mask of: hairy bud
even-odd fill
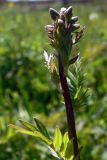
[[[51,20],[55,20],[53,21],[57,20],[58,16],[59,18],[59,14],[55,9],[51,8],[49,10],[51,18],[53,19]]]
[[[60,12],[58,13],[55,9],[51,8],[49,9],[52,20],[54,20],[54,23],[52,25],[48,25],[45,27],[46,29],[47,34],[50,40],[50,43],[57,52],[61,57],[63,65],[66,67],[68,67],[70,55],[74,44],[75,44],[79,41],[83,34],[83,31],[78,31],[79,27],[80,29],[80,24],[78,24],[74,23],[78,21],[78,17],[76,16],[71,16],[73,15],[72,11],[73,12],[72,6],[68,7],[70,8],[61,8]],[[72,60],[73,62],[76,58]]]
[[[64,25],[64,21],[60,19],[58,19],[58,23],[60,26]]]
[[[66,10],[64,13],[67,19],[69,20],[72,16],[72,6],[71,6],[67,9]]]
[[[74,31],[80,28],[80,24],[73,24],[72,27],[72,31]]]
[[[70,23],[72,23],[72,24],[78,21],[78,16],[75,16],[71,18]]]
[[[60,15],[63,14],[64,14],[64,13],[66,10],[67,9],[63,7],[62,9],[61,7],[60,14]]]

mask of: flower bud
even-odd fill
[[[52,25],[48,25],[45,27],[48,37],[50,41],[50,45],[59,53],[57,54],[61,53],[61,57],[64,65],[66,66],[67,65],[70,53],[71,50],[73,45],[77,43],[83,35],[83,28],[82,30],[78,29],[80,28],[80,24],[76,24],[77,20],[78,22],[78,17],[76,16],[71,16],[73,15],[72,11],[73,11],[72,7],[68,7],[70,8],[61,8],[60,12],[58,13],[55,9],[51,8],[49,9],[52,20],[54,20],[54,23]],[[70,62],[71,63],[73,63],[76,59],[78,57],[74,57]]]
[[[55,9],[51,8],[49,10],[51,18],[52,18],[52,20],[56,21],[59,16],[59,14]]]
[[[58,31],[57,29],[58,33],[59,34],[63,35],[65,32],[65,24],[63,20],[62,19],[58,19]]]
[[[72,27],[72,31],[74,31],[80,28],[80,24],[73,24]]]
[[[74,16],[76,17],[72,17],[70,21],[71,25],[72,24],[78,21],[78,16]]]
[[[63,14],[66,10],[66,8],[62,7],[60,11],[60,14]]]
[[[66,10],[64,13],[67,19],[69,20],[72,16],[72,6],[71,6],[67,9]]]
[[[62,26],[64,23],[65,22],[61,19],[58,19],[58,25]]]
[[[52,32],[54,30],[54,26],[52,25],[46,25],[45,28],[47,32]]]
[[[63,7],[62,9],[61,7],[60,14],[60,18],[64,20],[65,20],[65,16],[64,13],[66,10],[67,9]]]

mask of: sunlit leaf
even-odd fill
[[[75,95],[74,99],[77,99],[79,94],[81,91],[81,86],[80,86]]]
[[[14,129],[18,132],[29,135],[35,136],[33,132],[20,127],[12,124],[11,124],[8,126]]]
[[[21,133],[24,134],[30,135],[42,140],[44,142],[49,145],[52,143],[51,140],[50,140],[47,138],[41,133],[37,131],[33,132],[20,127],[12,124],[10,124],[9,127],[10,127],[16,130],[16,131]]]
[[[34,132],[34,133],[36,137],[40,138],[42,141],[49,145],[53,144],[52,143],[52,141],[46,137],[41,133],[37,131]]]
[[[59,128],[56,128],[55,131],[53,142],[53,147],[54,145],[55,150],[59,150],[61,146],[62,142],[62,136],[61,132]]]
[[[23,126],[27,129],[31,131],[37,131],[37,128],[33,125],[25,121],[21,120],[19,120]]]
[[[63,141],[61,147],[60,154],[63,158],[65,155],[65,154],[67,146],[69,140],[68,136],[68,132],[66,132],[63,137]]]
[[[35,135],[32,131],[26,130],[22,129],[24,130],[16,130],[16,131],[21,133],[23,134],[32,135],[30,136],[35,136]]]
[[[23,128],[12,124],[9,124],[8,126],[16,130],[20,130],[25,131],[27,130]]]

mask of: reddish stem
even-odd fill
[[[66,77],[64,73],[64,69],[61,59],[60,55],[59,54],[58,61],[59,69],[59,73],[60,81],[63,93],[64,101],[65,101],[66,111],[67,116],[68,130],[69,140],[72,140],[73,142],[74,160],[78,155],[79,151],[78,148],[78,144],[76,132],[75,121],[73,106],[70,94],[68,85]]]

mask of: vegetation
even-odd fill
[[[47,10],[27,12],[17,9],[13,5],[4,10],[0,9],[0,135],[0,152],[1,150],[0,159],[9,159],[13,160],[24,159],[33,159],[31,160],[40,159],[53,159],[45,146],[41,145],[41,142],[37,141],[33,138],[26,136],[19,135],[10,128],[8,128],[8,123],[14,123],[18,124],[18,120],[19,118],[31,121],[30,117],[36,117],[44,123],[53,136],[53,129],[58,123],[63,134],[66,130],[66,121],[64,105],[59,101],[62,99],[59,95],[55,86],[51,83],[50,76],[47,71],[46,66],[44,68],[43,49],[51,53],[51,48],[49,48],[44,30],[44,26],[50,23],[47,12]],[[107,66],[106,46],[107,36],[106,29],[107,25],[106,14],[106,8],[103,6],[87,6],[79,5],[74,7],[75,15],[79,15],[81,24],[86,25],[86,32],[84,37],[80,43],[80,48],[76,47],[73,51],[74,55],[78,53],[78,49],[83,57],[81,71],[80,73],[77,69],[78,67],[73,66],[72,71],[76,79],[75,83],[78,84],[78,75],[76,71],[83,75],[84,71],[88,73],[85,76],[84,87],[90,88],[90,97],[85,98],[84,102],[87,106],[83,107],[79,107],[77,104],[75,108],[77,117],[76,122],[77,128],[77,132],[79,139],[79,144],[82,144],[81,159],[106,160],[107,153],[106,152],[107,147],[106,140],[107,133],[106,120],[107,122],[106,114],[107,94],[106,96],[107,88],[107,72],[106,74]]]

